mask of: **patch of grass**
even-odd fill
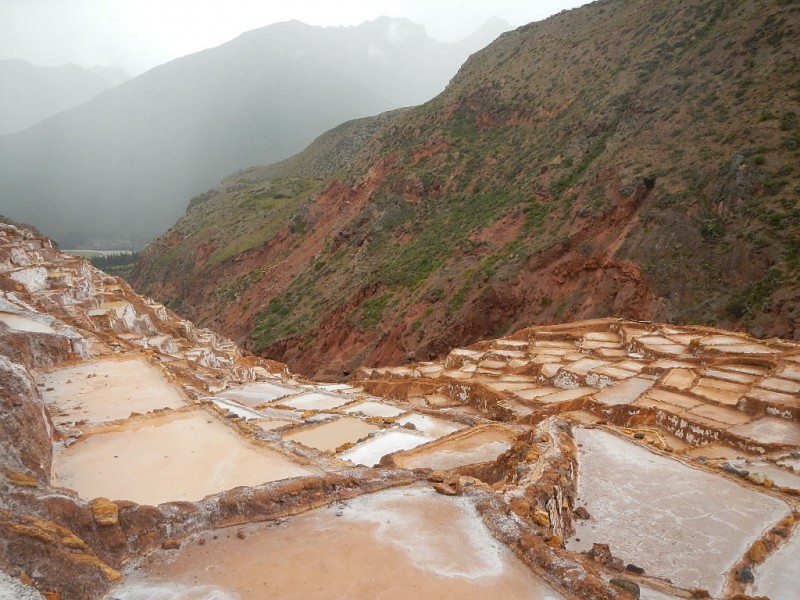
[[[365,299],[359,306],[355,312],[357,313],[354,320],[360,331],[367,331],[375,327],[382,319],[388,303],[391,297],[389,294],[384,294]]]
[[[741,289],[733,293],[725,305],[725,311],[730,318],[737,321],[750,321],[759,313],[768,308],[768,304],[773,292],[782,285],[786,278],[783,272],[776,268],[772,268],[759,280],[752,282]]]

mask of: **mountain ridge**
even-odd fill
[[[787,42],[800,31],[800,8],[795,3],[719,2],[650,3],[605,0],[503,34],[486,49],[471,56],[441,95],[385,124],[320,191],[300,201],[284,221],[270,220],[273,236],[217,263],[185,251],[202,239],[211,255],[232,230],[222,221],[179,225],[149,248],[136,273],[133,283],[206,325],[215,327],[260,353],[282,359],[295,369],[320,376],[341,376],[359,366],[432,358],[455,346],[525,326],[607,316],[742,328],[763,337],[800,335],[794,324],[800,308],[798,210],[798,52]],[[235,211],[232,220],[259,223],[258,216]]]
[[[119,83],[109,77],[114,71],[110,69],[85,69],[75,64],[71,64],[54,67],[41,67],[19,59],[0,60],[0,135],[20,132],[58,113],[81,104]]]
[[[30,222],[65,245],[111,245],[133,247],[148,242],[181,215],[184,199],[203,191],[234,170],[283,159],[299,151],[321,133],[343,121],[423,101],[440,91],[472,48],[456,44],[422,43],[416,38],[408,44],[388,44],[392,20],[372,26],[368,23],[352,30],[279,24],[262,28],[217,47],[184,57],[156,68],[86,103],[21,133],[0,137],[0,210],[17,219]],[[370,44],[381,52],[370,56]]]

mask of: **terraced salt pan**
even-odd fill
[[[377,434],[373,437],[339,454],[339,458],[358,464],[371,467],[377,465],[383,456],[404,450],[408,450],[429,442],[437,438],[431,436],[409,432],[405,430],[391,429]]]
[[[400,425],[412,424],[419,432],[436,437],[441,437],[467,427],[465,424],[420,414],[413,413],[400,418],[395,422]]]
[[[161,370],[143,358],[129,359],[112,359],[88,362],[43,373],[36,378],[43,384],[42,396],[50,411],[57,426],[76,421],[83,421],[93,424],[128,418],[132,412],[144,413],[160,408],[179,408],[186,405],[179,389],[167,381]]]
[[[296,424],[295,422],[287,420],[273,419],[262,421],[255,424],[263,431],[270,431],[284,427],[290,425]]]
[[[765,443],[779,443],[800,446],[800,424],[787,420],[770,417],[764,417],[750,423],[732,428],[731,432],[742,436],[751,438],[757,441]]]
[[[343,405],[351,401],[351,398],[330,395],[313,392],[307,392],[289,399],[280,401],[279,404],[301,410],[330,410]]]
[[[256,382],[227,390],[219,394],[221,397],[230,398],[248,406],[252,407],[293,394],[297,394],[300,390],[268,382]]]
[[[296,432],[292,432],[284,435],[284,439],[296,442],[323,451],[332,451],[346,443],[354,443],[381,429],[376,426],[356,418],[345,417],[339,419]]]
[[[359,413],[371,417],[376,417],[389,418],[398,416],[406,411],[385,403],[373,401],[368,401],[355,404],[344,409],[344,412],[351,413]]]
[[[772,599],[796,598],[798,590],[798,557],[800,557],[800,536],[796,530],[793,537],[770,556],[760,565],[754,569],[755,581],[748,589],[748,593],[753,596],[765,596]]]
[[[395,463],[401,468],[413,469],[418,468],[429,468],[435,470],[447,470],[467,465],[481,463],[496,460],[499,455],[511,448],[513,440],[515,436],[513,432],[498,428],[493,427],[480,430],[461,436],[446,440],[432,446],[411,451],[395,457]]]
[[[227,411],[239,418],[247,420],[254,419],[259,419],[263,418],[263,415],[253,410],[247,408],[234,401],[221,398],[211,398],[210,401],[217,406],[225,411]]]
[[[629,404],[633,402],[653,386],[655,382],[651,380],[638,377],[633,377],[605,388],[595,396],[598,401],[608,405]]]
[[[233,430],[202,411],[197,410],[184,413],[175,413],[127,423],[85,437],[69,447],[56,447],[53,459],[53,485],[74,489],[85,499],[100,497],[131,500],[145,505],[175,500],[197,501],[210,494],[243,485],[256,485],[264,482],[305,475],[312,472],[279,453],[248,443]]]
[[[719,596],[724,584],[724,574],[744,555],[751,543],[772,525],[790,512],[788,505],[778,499],[760,493],[718,476],[686,466],[678,461],[658,455],[605,431],[575,429],[575,439],[580,444],[579,481],[579,502],[586,506],[592,516],[590,520],[575,522],[576,534],[567,544],[568,549],[575,551],[589,550],[593,543],[607,543],[615,556],[644,568],[649,575],[669,578],[681,587],[708,589],[713,597]]]
[[[17,331],[36,333],[45,333],[52,334],[56,332],[49,324],[31,319],[12,313],[0,312],[0,321],[4,322],[9,327]]]
[[[158,551],[140,568],[128,569],[125,583],[110,594],[120,600],[180,600],[257,598],[318,600],[353,599],[407,600],[411,598],[433,598],[445,600],[483,600],[488,597],[545,600],[563,600],[562,596],[534,574],[485,528],[476,510],[466,498],[445,498],[428,489],[415,488],[390,490],[354,499],[341,509],[322,508],[294,517],[280,526],[267,527],[257,524],[217,532],[218,540],[205,533],[202,546],[196,537],[177,551]],[[241,531],[245,539],[238,539],[236,531]]]

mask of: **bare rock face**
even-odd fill
[[[0,355],[0,413],[3,417],[0,421],[0,454],[3,458],[2,470],[22,472],[43,483],[48,479],[52,455],[51,435],[47,427],[47,420],[36,385],[28,372],[23,366]],[[14,480],[18,486],[22,477],[18,476]]]

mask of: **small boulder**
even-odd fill
[[[172,539],[167,539],[162,542],[162,549],[168,550],[172,550],[179,549],[181,545],[179,540]]]
[[[428,476],[428,481],[435,482],[444,482],[448,475],[445,471],[441,471],[437,470],[438,471],[432,471]]]
[[[105,498],[96,498],[90,504],[92,511],[94,520],[97,525],[104,526],[113,526],[119,523],[119,506]]]
[[[523,497],[514,497],[510,502],[510,507],[512,511],[517,515],[524,518],[528,516],[530,512],[531,507],[529,502]]]
[[[643,575],[645,573],[645,569],[633,564],[627,564],[625,567],[625,571],[639,575]]]
[[[755,580],[754,574],[752,568],[749,566],[744,566],[737,571],[737,579],[742,583],[753,583]]]
[[[586,520],[590,519],[591,515],[585,507],[581,506],[575,509],[574,514],[575,518],[582,520]]]
[[[549,528],[551,525],[549,516],[547,512],[540,509],[534,511],[532,516],[534,523],[542,527]]]
[[[454,488],[447,484],[443,482],[438,482],[433,484],[433,488],[439,493],[448,496],[455,496],[459,494]]]
[[[748,556],[752,562],[757,563],[761,563],[766,559],[767,555],[767,550],[765,544],[760,540],[755,542],[748,552]]]
[[[627,578],[621,577],[615,577],[610,579],[610,583],[615,586],[620,588],[628,592],[637,600],[639,600],[640,596],[640,589],[639,585],[635,582]]]

